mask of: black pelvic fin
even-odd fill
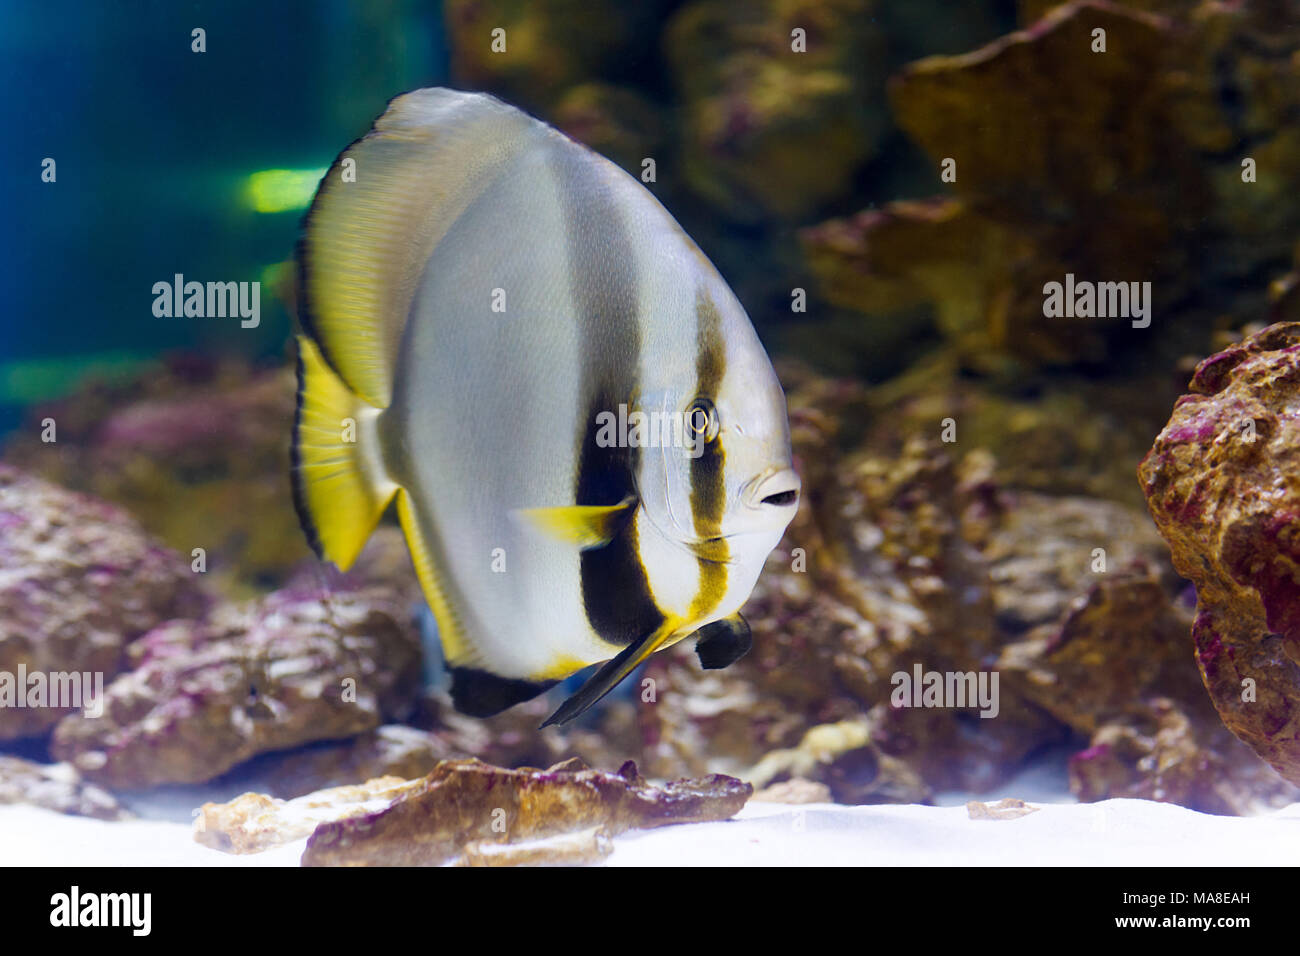
[[[738,613],[731,617],[708,624],[696,632],[697,640],[695,649],[703,669],[718,669],[727,667],[745,655],[752,645],[752,634],[749,625]]]
[[[451,667],[452,680],[451,693],[453,704],[459,712],[475,717],[489,717],[517,704],[536,697],[555,685],[558,681],[533,681],[498,676],[483,670],[466,667]]]
[[[607,662],[594,674],[549,717],[539,726],[561,725],[577,718],[607,694],[662,643],[661,635],[652,634],[639,641],[632,643],[611,660]]]

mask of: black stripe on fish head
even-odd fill
[[[728,548],[725,539],[721,538],[722,521],[726,506],[725,469],[725,451],[720,437],[703,442],[699,454],[690,461],[690,498],[694,532],[698,541],[705,545],[709,556],[699,555],[699,588],[690,610],[691,619],[697,620],[717,606],[726,594]],[[703,288],[697,294],[696,309],[697,327],[696,398],[714,401],[719,393],[726,369],[726,362],[720,315],[714,302]]]

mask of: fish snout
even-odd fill
[[[745,503],[752,508],[783,514],[792,514],[798,503],[801,484],[799,476],[791,468],[773,468],[764,472],[749,482],[744,494]]]

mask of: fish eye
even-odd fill
[[[694,400],[686,412],[686,425],[693,435],[702,435],[706,442],[712,442],[717,436],[720,429],[719,417],[715,406],[710,400],[704,397],[699,397]]]

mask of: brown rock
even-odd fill
[[[175,621],[151,631],[131,648],[131,670],[107,687],[104,717],[95,720],[71,715],[56,728],[52,750],[92,780],[117,788],[139,788],[164,783],[192,783],[210,780],[256,754],[316,741],[348,737],[374,728],[409,709],[419,689],[421,650],[408,605],[387,589],[373,588],[341,592],[281,591],[249,606],[222,606],[206,621]]]
[[[1191,614],[1178,606],[1148,567],[1141,564],[1105,573],[1086,593],[1074,599],[1062,617],[1030,632],[1030,636],[1005,648],[996,666],[1006,683],[1076,731],[1091,733],[1110,720],[1146,708],[1145,699],[1158,691],[1185,701],[1199,701],[1204,697],[1185,643]]]
[[[680,780],[657,788],[647,784],[630,761],[616,774],[590,770],[575,760],[543,771],[534,769],[504,770],[473,760],[445,762],[394,801],[386,810],[318,827],[308,842],[302,865],[439,865],[456,860],[468,843],[481,855],[484,844],[511,844],[599,827],[609,836],[633,828],[647,828],[686,822],[728,819],[740,810],[752,793],[752,786],[718,774],[698,780]]]
[[[829,0],[819,3],[786,3],[770,0],[738,5],[716,0],[698,0],[677,11],[667,28],[663,42],[684,107],[683,164],[689,183],[702,199],[734,219],[753,221],[766,218],[797,219],[847,191],[857,170],[874,153],[885,122],[876,91],[881,84],[880,33],[871,21],[871,0]],[[806,52],[792,52],[792,30],[805,30]]]
[[[200,808],[194,822],[194,839],[199,843],[221,851],[237,854],[255,853],[309,835],[319,824],[362,815],[384,807],[415,783],[394,775],[367,780],[361,784],[324,789],[287,801],[256,793],[246,793],[224,804],[206,803]]]
[[[451,0],[444,5],[444,19],[448,35],[452,72],[460,88],[497,90],[512,101],[535,110],[549,103],[567,87],[615,67],[626,67],[627,61],[653,53],[661,3],[623,4],[601,0]],[[504,30],[505,51],[493,50],[496,29]]]
[[[1154,519],[1172,551],[1175,568],[1197,586],[1198,606],[1192,632],[1202,677],[1226,726],[1293,783],[1300,783],[1300,577],[1300,523],[1300,426],[1294,413],[1300,379],[1300,324],[1286,323],[1269,327],[1239,345],[1204,360],[1138,472]]]
[[[467,756],[455,749],[446,737],[401,724],[388,724],[344,741],[331,741],[275,756],[270,776],[270,791],[279,798],[295,798],[317,791],[359,783],[381,777],[395,777],[406,780],[425,776],[440,760]]]
[[[1092,737],[1090,746],[1072,757],[1069,764],[1071,790],[1084,802],[1123,797],[1175,803],[1201,812],[1224,815],[1246,815],[1292,803],[1300,797],[1300,790],[1286,783],[1221,726],[1199,713],[1209,707],[1181,705],[1165,697],[1146,701],[1143,709],[1132,708],[1129,715],[1101,727]]]
[[[1300,103],[1300,7],[1290,0],[1250,4],[1078,1],[1064,4],[1024,3],[1026,27],[967,54],[926,58],[909,65],[892,80],[891,95],[898,123],[929,155],[937,171],[949,160],[951,197],[891,203],[805,232],[804,253],[830,302],[876,319],[928,305],[964,363],[987,372],[1013,373],[1018,367],[1113,360],[1194,326],[1208,328],[1214,316],[1187,311],[1191,295],[1228,282],[1237,295],[1241,278],[1283,261],[1300,227],[1300,214],[1287,198],[1288,174],[1300,157],[1293,117]],[[1068,319],[1044,316],[1044,285],[1069,273],[1085,281],[1151,282],[1153,334],[1120,318]],[[1093,30],[1105,30],[1106,52],[1093,52]]]
[[[794,779],[821,785],[835,802],[850,804],[889,803],[924,803],[930,800],[931,792],[916,771],[905,762],[883,752],[872,740],[872,725],[868,718],[815,726],[807,732],[797,747],[769,752],[746,776],[766,792]]]
[[[289,492],[287,436],[291,433],[295,403],[294,379],[291,369],[260,371],[237,361],[217,363],[201,357],[179,357],[124,384],[91,384],[65,399],[34,409],[25,430],[5,448],[5,459],[63,486],[99,496],[130,511],[146,530],[185,556],[202,547],[207,569],[204,580],[244,597],[282,582],[289,568],[311,555],[298,523]],[[47,416],[56,420],[59,440],[53,445],[40,442],[38,422]]]
[[[105,502],[63,490],[5,465],[0,465],[0,740],[39,735],[53,726],[60,718],[88,704],[86,699],[63,706],[48,698],[45,706],[30,706],[31,675],[39,674],[47,687],[53,687],[52,674],[82,675],[76,686],[85,695],[112,679],[124,666],[126,644],[160,622],[177,615],[200,613],[207,602],[187,561],[149,537],[134,519]],[[20,668],[29,676],[29,686],[17,687]]]
[[[82,779],[73,768],[66,764],[41,764],[16,757],[0,755],[0,804],[28,804],[66,814],[90,817],[105,820],[124,820],[133,816],[112,794]]]

